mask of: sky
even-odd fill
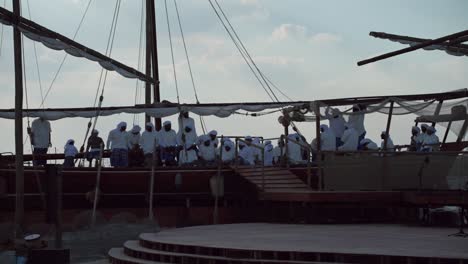
[[[255,61],[264,73],[293,100],[311,100],[358,96],[443,92],[468,87],[468,58],[454,57],[440,51],[418,51],[360,67],[356,65],[356,61],[405,47],[397,43],[369,37],[370,30],[426,38],[435,38],[467,29],[468,21],[468,2],[461,0],[438,1],[434,0],[392,1],[372,0],[339,1],[299,0],[218,0]],[[207,0],[177,1],[199,99],[201,103],[271,101],[252,74],[221,25]],[[93,105],[101,68],[97,63],[68,56],[45,102],[45,107],[89,107]],[[89,0],[22,0],[22,15],[40,24],[71,38],[74,33]],[[43,94],[48,89],[64,55],[63,51],[50,50],[38,43],[36,47],[40,76],[37,71],[33,42],[25,37],[26,83],[28,94],[24,107],[37,108],[41,102],[41,88]],[[138,69],[139,40],[142,0],[122,0],[113,49],[110,57]],[[261,117],[234,116],[223,119],[212,117],[205,118],[208,129],[217,129],[220,135],[261,135],[267,137],[278,137],[284,130],[277,122],[278,114]],[[94,0],[76,38],[78,42],[104,53],[114,10],[115,0]],[[156,8],[161,97],[175,103],[177,97],[172,66],[164,1],[156,0]],[[169,23],[171,27],[180,101],[186,103],[195,103],[195,99],[172,0],[168,0]],[[0,58],[0,104],[2,109],[14,107],[14,72],[12,28],[4,25]],[[105,88],[103,106],[134,105],[137,83],[110,71]],[[62,152],[66,140],[72,138],[82,145],[88,119],[73,118],[52,122],[52,151]],[[407,144],[415,115],[394,117],[390,134],[396,144]],[[134,120],[143,127],[144,117],[123,114],[99,119],[97,126],[103,138],[121,121],[126,121],[130,127]],[[0,152],[14,151],[14,121],[0,119]],[[381,131],[385,129],[386,116],[379,114],[367,115],[365,124],[370,138],[377,142]],[[315,123],[306,123],[298,125],[309,142],[315,137]],[[28,142],[24,147],[26,153],[32,150]],[[11,11],[11,1],[7,0],[5,7]],[[141,83],[137,91],[143,92]]]

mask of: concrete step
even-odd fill
[[[113,264],[168,264],[165,262],[161,262],[145,260],[132,257],[125,254],[123,248],[111,248],[108,253],[110,263]]]
[[[269,264],[267,263],[276,264],[280,263],[289,264],[308,264],[319,263],[324,264],[324,262],[297,261],[289,260],[260,259],[237,258],[218,256],[214,256],[198,254],[193,254],[163,251],[146,248],[141,246],[139,242],[135,240],[125,242],[124,247],[124,252],[128,255],[139,258],[162,260],[171,263],[218,263],[241,264],[258,264],[256,263]]]

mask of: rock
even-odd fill
[[[73,222],[73,230],[77,230],[90,227],[91,225],[92,212],[93,211],[89,210],[88,211],[84,211],[75,216]],[[97,225],[102,225],[106,223],[106,220],[103,214],[98,211],[96,211],[96,219],[95,223],[97,227]]]
[[[113,224],[120,223],[136,223],[137,221],[137,217],[135,214],[128,212],[120,212],[120,213],[113,215],[109,221],[109,223]]]

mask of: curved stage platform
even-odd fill
[[[253,223],[255,224],[240,224],[199,226],[167,230],[156,233],[141,234],[138,241],[127,241],[122,248],[114,248],[109,251],[110,262],[116,264],[133,263],[298,263],[456,263],[460,264],[468,263],[468,240],[463,238],[447,236],[456,230],[448,228],[439,228],[415,227],[396,225],[297,225]]]

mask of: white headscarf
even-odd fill
[[[126,127],[127,125],[127,123],[125,122],[121,122],[117,125],[117,129],[119,130],[123,127]]]
[[[141,131],[141,127],[138,125],[134,125],[131,131],[131,133],[139,133]]]

